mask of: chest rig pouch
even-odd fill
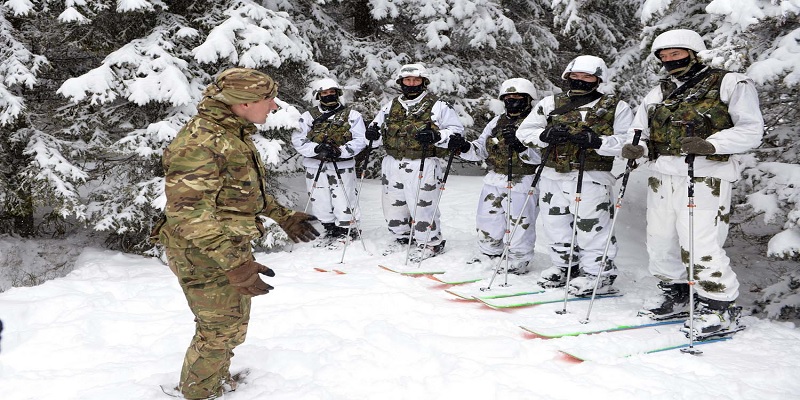
[[[488,154],[486,162],[490,170],[503,174],[507,174],[508,164],[509,157],[512,162],[512,174],[517,182],[520,181],[523,175],[531,175],[535,174],[537,165],[524,163],[520,157],[515,152],[510,149],[502,134],[503,127],[511,125],[517,127],[524,120],[526,115],[521,115],[517,118],[510,118],[504,113],[499,119],[496,126],[492,129],[492,136],[487,143],[486,147]],[[491,143],[496,139],[498,143]]]
[[[415,138],[416,133],[425,128],[430,124],[430,128],[438,132],[440,128],[432,120],[432,109],[438,98],[428,93],[424,99],[407,111],[400,103],[396,97],[393,101],[390,110],[384,121],[385,130],[384,141],[385,152],[398,160],[403,158],[416,159],[422,158],[422,146]],[[425,156],[443,157],[447,151],[429,144]]]
[[[648,108],[648,114],[650,137],[647,143],[650,160],[656,160],[660,155],[671,156],[681,156],[681,139],[687,136],[686,132],[689,125],[693,126],[695,136],[705,139],[719,131],[733,126],[727,107],[720,99],[720,88],[723,77],[728,71],[716,69],[708,69],[693,86],[691,80],[683,85],[692,85],[684,90],[675,86],[672,81],[664,80],[661,85],[664,101]],[[729,155],[709,155],[705,158],[714,161],[725,161],[729,160]]]
[[[603,94],[594,106],[588,107],[580,106],[559,114],[549,114],[548,119],[548,126],[564,125],[568,127],[572,136],[579,133],[586,127],[590,128],[599,136],[610,136],[614,134],[613,128],[616,109],[619,100],[613,95]],[[554,168],[557,172],[564,173],[579,170],[578,155],[580,147],[570,142],[555,145],[550,157],[544,165]],[[612,171],[614,156],[601,156],[595,151],[587,149],[585,160],[585,170]],[[565,93],[555,95],[555,104],[556,110],[569,102],[569,98]],[[586,118],[582,118],[581,110],[586,112]]]

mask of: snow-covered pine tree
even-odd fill
[[[0,160],[0,232],[25,237],[35,237],[44,230],[52,234],[64,233],[66,229],[64,222],[67,217],[82,221],[86,216],[86,208],[78,191],[88,176],[82,167],[73,162],[74,156],[85,151],[79,136],[55,130],[50,118],[57,103],[52,101],[53,77],[50,67],[47,44],[52,37],[45,35],[41,25],[31,15],[35,13],[29,1],[7,1],[0,5],[0,133],[0,150],[4,155]]]

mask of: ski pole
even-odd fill
[[[452,150],[448,159],[448,160],[443,178],[440,184],[440,188],[434,206],[434,213],[426,230],[427,230],[425,243],[428,243],[431,234],[433,229],[432,228],[435,218],[437,211],[438,213],[440,200],[444,191],[451,167],[454,158],[456,154],[456,150]],[[419,268],[421,264],[424,259],[426,247],[422,251],[420,259],[418,262],[417,267]]]
[[[506,252],[510,251],[512,237],[511,234],[512,208],[512,204],[511,196],[513,180],[513,160],[512,158],[514,154],[511,143],[508,143],[507,150],[508,159],[507,160],[507,209],[506,228],[505,233],[506,237],[504,243],[506,249],[510,249]],[[505,257],[504,282],[500,287],[508,287],[508,271],[510,266],[510,262],[508,255]],[[520,214],[522,216],[522,210]]]
[[[369,162],[369,157],[371,153],[373,140],[368,141],[367,149],[368,149],[362,169],[360,178],[357,187],[355,201],[355,206],[360,209],[360,196],[366,172]],[[346,239],[341,258],[340,263],[343,263],[346,251],[349,243],[348,239]],[[353,225],[352,222],[348,227],[346,237],[349,238],[350,236]],[[369,253],[366,248],[362,237],[362,245],[365,251],[365,252]],[[359,228],[358,234],[360,239],[362,234],[362,233]]]
[[[345,247],[349,241],[349,235],[350,229],[354,225],[356,225],[357,232],[361,233],[361,231],[358,227],[358,223],[355,219],[355,210],[352,206],[347,190],[337,164],[335,160],[331,161],[339,184],[346,202],[347,208],[350,212],[351,218],[348,228],[348,235],[345,236]],[[341,261],[340,259],[340,263],[343,263],[344,252]],[[364,249],[366,252],[366,248],[362,241],[362,245],[364,245]]]
[[[428,143],[422,143],[421,158],[418,177],[416,194],[415,203],[411,217],[410,231],[409,240],[407,247],[406,255],[404,265],[407,266],[409,260],[410,252],[414,237],[414,233],[416,221],[416,216],[424,171],[424,165],[426,157],[426,154]]]
[[[324,159],[321,159],[316,173],[314,177],[311,189],[308,192],[308,199],[305,205],[303,213],[307,213],[313,195],[317,186],[318,180],[320,176],[323,169],[324,163]],[[294,242],[292,242],[290,246],[289,252],[293,252]]]
[[[689,218],[688,223],[689,259],[688,277],[689,293],[689,347],[681,349],[681,352],[694,355],[702,354],[702,351],[694,348],[694,312],[695,302],[694,295],[695,291],[694,260],[694,211],[695,207],[694,198],[694,168],[695,154],[687,154],[686,158],[688,177],[688,188],[687,192],[688,198],[688,203],[687,205]],[[687,137],[694,137],[694,123],[686,123],[686,133]]]
[[[571,277],[572,264],[577,233],[578,217],[581,200],[582,184],[585,166],[585,148],[579,147],[578,154],[579,166],[576,191],[575,196],[575,209],[573,217],[573,228],[569,254],[567,261],[568,263],[564,293],[563,309],[555,312],[559,314],[566,314],[567,303],[568,301],[569,285]]]
[[[536,171],[522,207],[522,211],[526,208],[528,203],[533,196],[535,188],[539,181],[547,160],[554,146],[546,146],[543,152],[541,162]],[[505,247],[503,252],[493,269],[493,273],[487,286],[488,287],[480,288],[481,291],[489,291],[499,271],[499,267],[508,254],[509,248]],[[513,237],[517,228],[521,222],[523,215],[521,212],[516,221],[512,230],[511,235]]]
[[[615,206],[615,212],[611,224],[603,255],[600,262],[601,268],[605,268],[607,261],[607,257],[617,218],[621,209],[622,202],[625,192],[630,173],[636,166],[636,160],[632,159],[627,162],[625,171],[623,175],[619,193]],[[593,304],[595,300],[600,278],[601,270],[595,279],[594,285],[585,320],[579,321],[584,324],[588,323]],[[638,145],[642,132],[641,130],[637,129],[634,132],[634,136],[632,142],[634,146]]]

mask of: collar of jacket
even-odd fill
[[[211,121],[221,126],[227,131],[232,131],[239,132],[241,138],[251,135],[256,132],[256,125],[243,118],[236,115],[231,111],[228,105],[212,98],[206,97],[197,105],[198,116]]]
[[[419,103],[425,98],[429,91],[425,90],[417,97],[413,99],[405,99],[402,95],[398,97],[398,101],[407,109]]]

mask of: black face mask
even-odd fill
[[[569,89],[572,94],[577,95],[581,95],[586,94],[596,89],[599,84],[599,80],[594,82],[589,82],[581,80],[571,78],[567,78],[569,85]]]
[[[425,84],[421,84],[416,86],[408,86],[401,83],[401,90],[405,98],[410,100],[416,98],[424,92],[426,88]]]
[[[329,94],[331,95],[321,96],[319,97],[320,105],[324,108],[328,109],[337,107],[339,104],[339,98],[338,94]]]
[[[690,65],[693,60],[690,56],[681,59],[668,61],[663,61],[662,63],[665,68],[670,75],[674,75],[679,76],[686,72]]]
[[[511,98],[507,97],[503,99],[506,112],[507,115],[512,116],[517,116],[530,109],[531,104],[529,97],[521,98]]]

